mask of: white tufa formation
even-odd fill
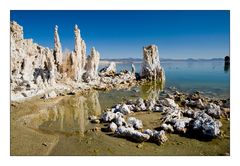
[[[35,93],[40,89],[45,89],[55,84],[55,71],[56,69],[54,63],[53,53],[49,48],[45,48],[35,43],[34,44],[32,39],[23,39],[23,28],[15,22],[13,21],[10,26],[11,38],[11,48],[10,46],[11,52],[11,81],[10,79],[12,97],[18,99],[16,98],[29,97],[34,93]]]
[[[75,46],[74,48],[75,58],[72,59],[75,59],[75,80],[77,81],[81,81],[82,74],[84,73],[84,69],[86,61],[86,45],[84,41],[81,37],[80,32],[80,30],[76,24],[74,29],[75,41]]]
[[[154,80],[165,81],[165,76],[164,69],[161,67],[160,62],[158,50],[158,47],[155,45],[150,45],[148,46],[143,48],[143,60],[141,73],[141,77],[145,78],[149,80]]]
[[[88,56],[86,65],[85,66],[85,72],[83,76],[84,81],[88,82],[92,80],[94,80],[98,78],[98,67],[100,59],[100,55],[98,51],[93,47],[91,51],[91,55],[89,56]]]
[[[61,71],[62,69],[61,70],[62,65],[62,57],[63,59],[62,50],[60,39],[58,33],[58,27],[56,24],[54,31],[54,51],[53,53],[55,62],[57,69],[58,72],[63,72]]]

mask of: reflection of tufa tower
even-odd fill
[[[75,96],[70,98],[64,99],[62,99],[58,105],[48,108],[48,110],[43,112],[47,114],[45,115],[47,116],[41,116],[46,118],[42,119],[45,127],[43,128],[45,129],[57,132],[65,133],[66,134],[79,133],[79,136],[84,136],[84,134],[87,129],[89,123],[88,118],[91,115],[100,115],[101,113],[101,108],[98,97],[99,97],[98,92],[96,91],[92,91],[92,92],[85,97],[86,96]]]

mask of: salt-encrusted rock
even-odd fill
[[[196,100],[201,99],[201,96],[199,91],[195,91],[197,92],[194,92],[188,95],[188,98],[192,100]]]
[[[121,113],[125,115],[132,113],[131,112],[131,111],[128,106],[129,105],[123,104],[118,107],[116,107],[116,111]]]
[[[164,123],[160,126],[161,128],[161,129],[168,132],[173,133],[174,131],[173,127],[169,124]]]
[[[165,134],[164,130],[159,131],[147,129],[148,130],[146,130],[142,133],[149,135],[150,137],[150,141],[152,141],[160,145],[161,144],[165,143],[168,139]]]
[[[158,106],[155,106],[152,110],[154,112],[162,112],[163,108],[162,110],[162,107]]]
[[[133,128],[121,126],[117,128],[115,132],[116,135],[122,137],[128,138],[136,142],[143,142],[149,140],[150,136],[148,134],[142,133],[133,129]]]
[[[74,78],[76,81],[80,81],[84,72],[84,68],[86,63],[86,45],[84,41],[81,37],[80,32],[80,30],[76,24],[74,30],[75,39],[74,54],[72,56],[73,62],[74,74]]]
[[[213,103],[209,103],[207,106],[206,111],[207,114],[215,118],[220,118],[222,114],[222,112],[220,108],[221,107]]]
[[[220,133],[220,128],[222,125],[220,121],[216,120],[213,119],[213,118],[202,111],[199,111],[195,113],[194,118],[195,119],[190,122],[190,128],[194,131],[198,133],[200,135],[204,137],[208,137],[212,138],[218,136]]]
[[[86,82],[91,82],[89,81],[94,80],[98,78],[98,68],[100,57],[100,55],[98,51],[93,47],[91,51],[91,55],[87,58],[87,62],[85,66],[85,70],[86,70],[84,74],[83,75],[83,80]]]
[[[163,123],[168,122],[170,122],[171,124],[172,120],[176,119],[180,119],[181,118],[181,114],[182,114],[180,109],[173,108],[175,109],[167,109],[164,113],[162,118],[161,118],[163,122]]]
[[[102,114],[104,115],[101,116],[101,120],[104,122],[110,122],[115,119],[116,116],[115,113],[111,112],[112,111],[108,111]]]
[[[143,127],[142,121],[138,119],[137,119],[134,117],[129,117],[127,121],[128,126],[130,126],[136,129],[142,129]]]
[[[183,112],[184,116],[188,117],[193,118],[194,114],[194,110],[193,110],[190,108],[183,110]]]
[[[154,110],[155,102],[156,101],[150,99],[145,101],[146,109],[150,111]],[[156,112],[157,112],[157,111],[156,110]]]
[[[53,54],[55,62],[57,69],[58,72],[63,72],[61,71],[62,65],[62,60],[63,56],[62,53],[62,49],[60,39],[58,33],[58,27],[56,24],[54,32],[54,50]]]
[[[135,111],[145,111],[147,109],[143,99],[142,98],[138,98],[136,101],[135,107]]]
[[[131,67],[131,73],[134,74],[136,73],[136,69],[134,64],[132,64]]]
[[[191,101],[186,100],[186,105],[190,107],[195,107],[201,109],[205,108],[204,107],[204,105],[201,99],[196,99],[198,100],[189,100]]]
[[[174,108],[178,108],[178,104],[176,104],[174,100],[169,98],[164,98],[166,99],[162,99],[158,101],[158,103],[163,105],[164,106]]]
[[[108,129],[109,127],[109,131],[114,132],[116,131],[117,127],[117,125],[113,122],[110,123]]]
[[[141,72],[141,77],[146,78],[150,80],[157,80],[164,81],[165,79],[165,74],[163,69],[160,64],[158,49],[156,45],[149,45],[151,46],[144,47],[143,50],[143,60]]]
[[[10,25],[11,59],[11,75],[10,80],[12,95],[13,99],[15,95],[18,96],[18,93],[32,93],[31,96],[35,96],[34,95],[33,91],[37,92],[39,90],[44,89],[55,84],[55,77],[56,79],[55,73],[56,67],[54,64],[53,52],[49,49],[41,46],[34,43],[32,39],[23,39],[23,28],[15,22],[13,21]],[[30,90],[32,92],[26,92]]]
[[[114,121],[117,126],[125,126],[126,124],[126,122],[124,118],[120,116],[116,117],[115,117]]]
[[[175,132],[176,131],[180,133],[186,133],[189,123],[191,120],[191,118],[183,118],[179,119],[173,119],[172,122]]]
[[[115,62],[111,62],[109,65],[109,66],[103,68],[98,72],[100,72],[99,75],[102,76],[111,76],[115,75],[116,71],[116,66]]]

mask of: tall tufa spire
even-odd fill
[[[54,31],[54,53],[53,53],[56,66],[57,66],[57,71],[60,72],[61,72],[62,60],[63,56],[62,58],[63,54],[62,56],[62,49],[60,39],[58,33],[58,27],[56,24]]]

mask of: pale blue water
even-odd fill
[[[197,90],[211,96],[226,97],[230,97],[230,71],[226,71],[224,67],[224,61],[191,61],[193,62],[187,61],[165,61],[160,63],[165,68],[166,81],[165,88],[170,87],[174,87],[178,90],[186,92],[196,91]],[[117,70],[118,72],[124,69],[131,70],[131,63],[127,64],[117,64]],[[136,71],[140,73],[141,63],[135,63]],[[100,68],[102,67],[104,66],[100,66]]]

